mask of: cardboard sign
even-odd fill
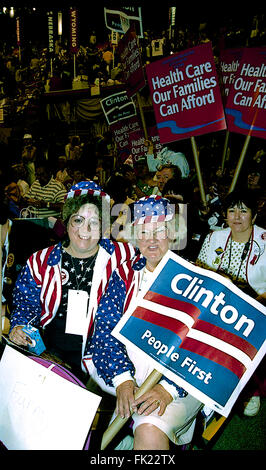
[[[214,62],[211,43],[210,42],[172,55],[147,65],[146,70],[161,144],[166,143],[194,136],[226,129],[226,125],[218,80]]]
[[[266,57],[266,47],[259,48],[245,48],[243,52],[242,58],[236,74],[233,86],[230,90],[225,111],[229,131],[262,138],[266,138]]]
[[[75,54],[78,52],[79,48],[78,26],[78,10],[75,8],[70,8],[70,52]]]
[[[146,145],[146,141],[143,130],[137,130],[139,131],[131,132],[129,135],[130,152],[131,152],[134,162],[144,159],[146,161],[148,149],[148,146]],[[152,142],[154,155],[155,155],[162,150],[162,146],[160,143],[159,135],[158,134],[157,128],[158,127],[154,126],[148,129],[148,139]]]
[[[106,27],[111,30],[123,34],[129,29],[132,24],[134,24],[136,29],[137,35],[142,38],[143,36],[142,18],[141,11],[141,7],[137,7],[129,6],[131,7],[124,6],[114,9],[104,8],[104,12],[105,22]]]
[[[147,356],[154,364],[154,368],[182,387],[198,399],[219,413],[227,417],[237,397],[266,353],[266,308],[243,292],[227,279],[216,273],[195,266],[169,251],[154,271],[153,277],[147,284],[144,291],[137,299],[132,307],[122,318],[111,333],[134,352],[143,351],[145,361]]]
[[[127,119],[121,120],[123,121],[118,121],[111,125],[110,127],[117,149],[119,162],[123,162],[129,157],[130,153],[129,146],[130,148],[129,140],[129,136],[130,132],[132,132],[140,130],[140,124],[137,116],[134,116]]]
[[[136,33],[134,29],[130,28],[127,32],[122,38],[119,42],[118,47],[118,51],[120,58],[123,70],[123,78],[125,83],[127,87],[127,92],[130,97],[135,94],[144,87],[146,83],[143,70],[141,58],[141,54],[138,46],[137,37]]]
[[[82,450],[91,425],[102,397],[100,397],[69,381],[38,363],[25,356],[9,346],[6,346],[0,364],[0,388],[1,392],[0,409],[0,439],[8,450]]]
[[[48,51],[51,56],[54,52],[54,18],[53,11],[50,11],[48,14],[47,18],[48,24]]]
[[[224,103],[226,103],[229,93],[230,88],[232,87],[235,79],[235,76],[239,66],[243,52],[243,48],[237,48],[233,49],[228,49],[222,50],[219,58],[223,89],[223,99]]]
[[[126,90],[118,93],[110,95],[100,101],[102,108],[109,126],[121,120],[127,119],[131,117],[136,115],[136,108],[134,102],[128,96]]]

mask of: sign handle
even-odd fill
[[[110,425],[104,433],[102,439],[101,446],[101,450],[104,450],[107,446],[112,440],[118,432],[124,425],[127,422],[128,418],[122,418],[119,416],[117,416]],[[151,389],[161,378],[162,374],[156,370],[153,370],[141,386],[137,391],[135,395],[135,399],[139,398],[142,395]]]
[[[250,141],[251,136],[250,134],[246,136],[246,137],[242,151],[236,168],[235,171],[231,185],[229,191],[229,193],[233,191],[235,187],[240,171],[245,157],[248,146]]]
[[[1,248],[0,265],[0,344],[2,341],[2,331],[3,333],[2,326],[2,226],[0,223],[0,234]]]
[[[76,54],[74,53],[73,61],[74,71],[74,80],[76,77]]]
[[[228,130],[226,130],[224,146],[223,150],[222,161],[221,165],[222,173],[224,170],[226,157],[228,145],[229,137],[230,134]]]
[[[203,182],[201,173],[198,155],[198,152],[195,139],[194,137],[191,137],[191,141],[194,158],[195,166],[198,179],[199,186],[202,202],[205,208],[207,206],[206,199]]]
[[[137,99],[140,112],[142,122],[144,133],[145,139],[148,140],[148,136],[146,124],[144,115],[141,103],[140,95],[138,91],[137,94]]]

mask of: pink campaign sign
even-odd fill
[[[243,52],[243,48],[236,48],[232,49],[226,49],[221,51],[219,59],[220,67],[220,71],[222,80],[223,90],[223,99],[226,104],[230,89],[233,85],[235,78],[236,73],[240,64],[241,59]]]
[[[215,67],[211,42],[180,52],[147,65],[146,69],[160,140],[161,144],[222,130],[226,128],[226,124],[217,74]]]
[[[136,33],[134,29],[129,29],[119,42],[118,47],[118,52],[120,56],[121,63],[123,68],[124,80],[127,87],[127,93],[129,97],[130,97],[137,93],[141,89],[145,86],[146,82],[145,81],[141,59],[141,54],[138,45],[138,41]]]
[[[243,54],[241,61],[236,74],[233,86],[230,89],[226,107],[226,115],[229,131],[262,138],[266,139],[266,47],[259,48],[245,48]]]

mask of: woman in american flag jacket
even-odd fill
[[[95,314],[101,296],[105,289],[112,272],[120,263],[133,256],[135,250],[132,245],[100,238],[101,222],[109,208],[109,197],[95,182],[87,181],[78,183],[71,188],[67,195],[62,214],[67,230],[68,240],[35,252],[29,257],[16,282],[13,294],[13,309],[11,315],[11,322],[10,339],[19,345],[27,346],[26,333],[21,329],[29,323],[34,326],[43,330],[44,342],[48,352],[52,353],[68,364],[76,375],[83,377],[81,360],[88,337],[92,334]]]
[[[166,223],[173,217],[168,200],[159,196],[147,196],[134,203],[134,226],[139,250],[133,260],[125,262],[115,270],[109,282],[107,290],[102,297],[96,314],[94,334],[85,352],[83,362],[89,372],[92,379],[105,391],[117,397],[116,413],[123,417],[130,417],[130,407],[133,411],[134,449],[157,450],[169,450],[169,439],[176,444],[190,443],[193,434],[196,416],[202,405],[199,401],[165,377],[149,391],[136,400],[134,398],[135,387],[140,387],[154,368],[154,362],[149,361],[142,353],[124,345],[111,334],[113,329],[151,277],[154,270],[169,248],[170,239],[169,228]]]

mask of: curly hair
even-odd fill
[[[71,198],[66,200],[63,207],[62,212],[62,214],[63,220],[66,226],[67,226],[70,216],[74,214],[78,212],[78,211],[81,207],[82,206],[86,204],[92,204],[96,206],[98,208],[100,221],[102,217],[102,198],[99,196],[94,196],[90,194],[86,194],[80,196],[76,198]]]

